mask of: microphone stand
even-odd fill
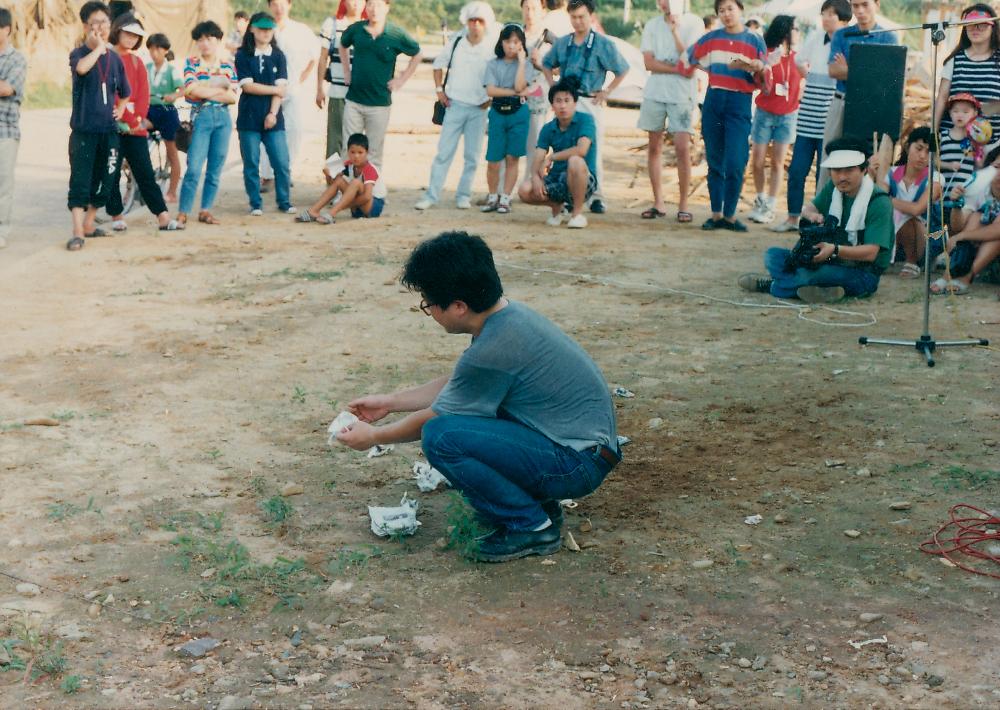
[[[980,338],[976,339],[945,341],[936,341],[930,333],[929,323],[930,317],[930,285],[931,281],[930,240],[941,238],[947,246],[948,226],[943,224],[941,231],[933,234],[928,234],[925,246],[924,265],[925,285],[923,319],[923,333],[915,340],[905,340],[859,337],[859,344],[864,345],[874,344],[879,345],[914,347],[917,351],[925,356],[928,366],[932,367],[936,364],[933,355],[936,347],[973,346],[988,346],[989,340]],[[981,19],[955,22],[942,21],[898,28],[899,31],[913,29],[930,30],[933,52],[931,98],[931,117],[932,129],[937,106],[937,79],[939,46],[946,37],[944,30],[948,27],[981,24]],[[928,198],[925,224],[930,225],[933,206],[933,191],[935,171],[935,156],[938,152],[938,134],[935,129],[934,139],[929,151]],[[857,36],[878,34],[898,30],[856,30]]]

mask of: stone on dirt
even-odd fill
[[[880,620],[885,616],[880,613],[867,612],[859,614],[860,621],[864,623],[869,623]]]
[[[210,637],[204,637],[204,638],[192,640],[180,646],[177,650],[180,655],[192,658],[201,658],[207,653],[220,645],[219,641]]]
[[[706,569],[712,567],[714,563],[714,561],[710,559],[704,559],[700,560],[692,561],[691,566],[695,569]]]
[[[341,643],[348,648],[358,650],[365,650],[374,648],[384,643],[388,638],[383,635],[373,635],[364,637],[351,639],[346,639]]]
[[[30,583],[18,583],[15,588],[17,593],[23,596],[30,597],[38,596],[42,591],[38,585]]]
[[[862,533],[860,531],[852,529],[847,529],[849,530],[844,530],[844,535],[850,538],[856,538],[860,537]]]

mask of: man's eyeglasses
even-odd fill
[[[434,304],[429,303],[426,299],[422,299],[419,305],[420,310],[427,316],[431,315],[430,309]]]

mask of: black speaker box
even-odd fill
[[[843,134],[871,140],[873,133],[888,134],[894,142],[898,142],[902,125],[906,59],[907,48],[903,46],[864,44],[855,44],[850,47]]]

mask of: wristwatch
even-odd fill
[[[838,244],[834,244],[834,249],[831,255],[830,259],[831,261],[838,258],[840,245]]]

